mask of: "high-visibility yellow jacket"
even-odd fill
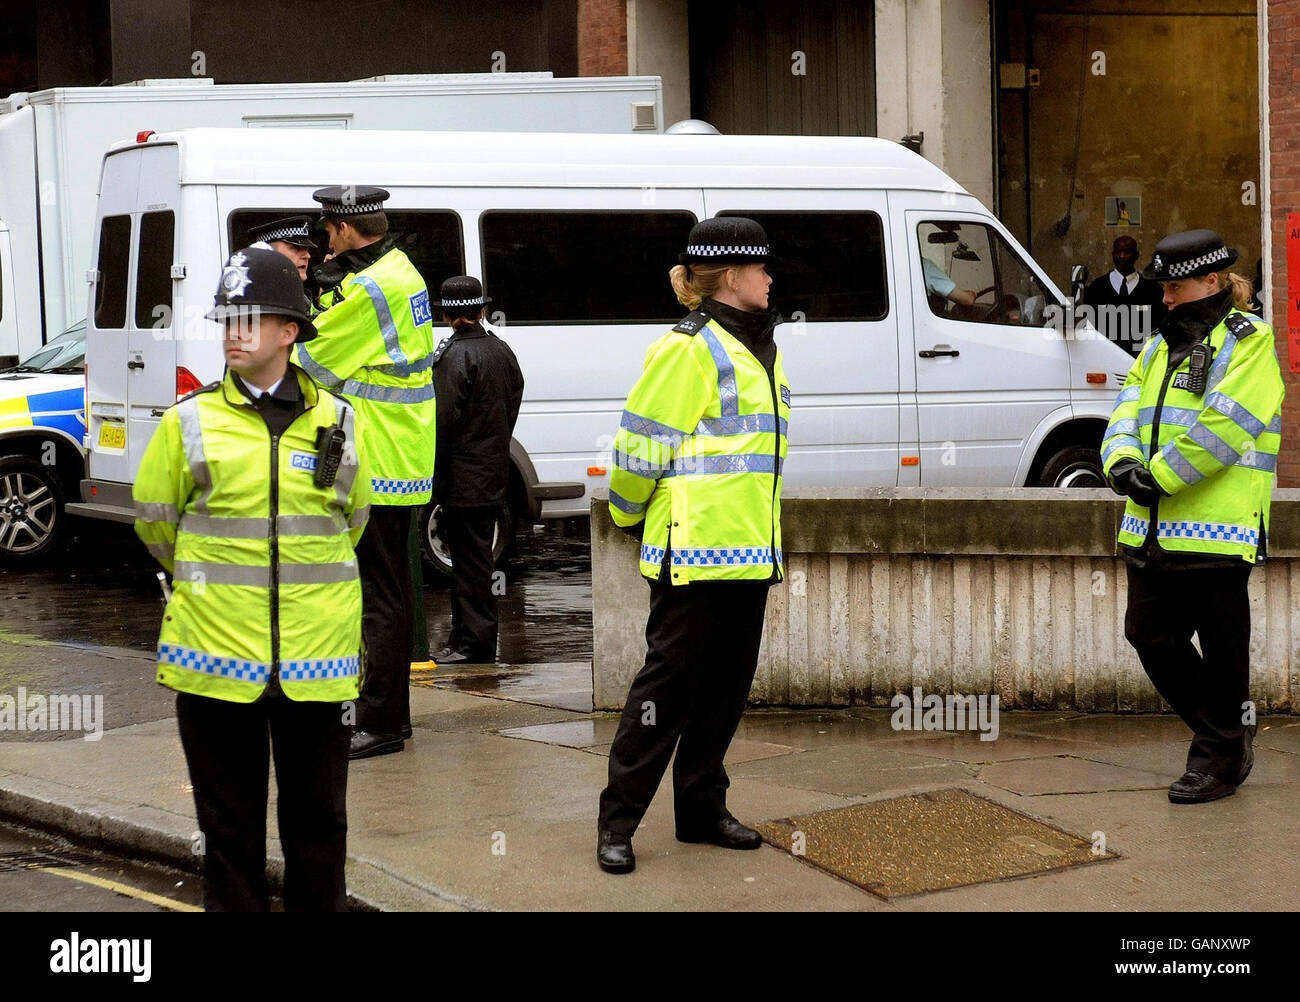
[[[224,380],[191,394],[166,411],[143,457],[134,487],[137,535],[174,578],[158,644],[158,681],[174,690],[241,703],[257,700],[273,679],[290,699],[333,702],[357,698],[361,641],[361,592],[354,549],[367,519],[370,491],[364,457],[356,446],[359,419],[350,403],[323,390],[302,371],[291,365],[286,378],[297,378],[307,409],[275,440],[262,417],[227,374]],[[340,426],[346,437],[335,483],[328,487],[316,487],[317,429]]]
[[[435,456],[436,404],[431,372],[433,345],[430,299],[423,278],[400,249],[392,248],[363,270],[345,275],[339,287],[344,297],[313,318],[319,337],[297,346],[295,359],[316,381],[352,400],[362,420],[361,448],[369,465],[374,505],[421,505],[430,501]]]
[[[780,504],[783,464],[786,456],[790,393],[779,350],[774,363],[775,392],[762,363],[715,319],[697,311],[647,349],[643,373],[628,397],[615,441],[609,491],[611,516],[617,525],[630,528],[645,519],[639,567],[643,576],[658,580],[666,554],[669,562],[669,582],[677,586],[695,581],[780,579],[782,575]]]
[[[1204,394],[1192,393],[1188,387],[1189,358],[1170,371],[1168,345],[1156,334],[1134,362],[1116,402],[1102,445],[1103,468],[1108,478],[1117,463],[1129,458],[1145,464],[1164,493],[1151,510],[1129,498],[1117,539],[1127,547],[1142,547],[1154,528],[1153,544],[1167,551],[1234,556],[1251,563],[1256,561],[1261,527],[1267,531],[1280,440],[1283,387],[1271,327],[1258,317],[1231,310],[1211,332],[1207,341],[1214,351]]]

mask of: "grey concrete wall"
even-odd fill
[[[1003,708],[1052,708],[1102,712],[1166,710],[1123,635],[1127,578],[1114,541],[1124,502],[1109,492],[1046,489],[964,490],[875,489],[854,491],[788,491],[782,500],[786,581],[771,591],[752,702],[786,705],[888,704],[891,695],[919,686],[927,693],[998,693]],[[1252,572],[1252,694],[1261,712],[1293,712],[1300,704],[1300,491],[1280,489],[1274,499],[1268,563]],[[598,709],[618,709],[643,659],[648,587],[637,571],[637,545],[613,526],[602,496],[592,505],[593,649],[594,702]]]

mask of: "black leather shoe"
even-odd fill
[[[598,840],[597,860],[601,869],[609,873],[620,874],[632,872],[636,864],[630,837],[607,830],[600,830]]]
[[[1201,803],[1211,801],[1232,795],[1235,791],[1235,786],[1206,773],[1189,771],[1171,785],[1168,795],[1171,802],[1177,804]]]
[[[398,752],[404,749],[404,741],[401,735],[381,734],[359,730],[353,733],[350,744],[349,759],[353,760]]]
[[[747,850],[758,849],[762,844],[761,835],[755,830],[744,825],[728,813],[724,815],[711,825],[698,828],[678,827],[676,834],[678,841],[692,843],[710,843],[727,849]]]
[[[1253,748],[1253,738],[1258,725],[1252,725],[1245,728],[1243,739],[1243,750],[1241,767],[1236,779],[1237,786],[1244,783],[1252,771],[1254,761]]]
[[[411,725],[407,724],[402,726],[401,735],[404,740],[412,738],[413,733]]]

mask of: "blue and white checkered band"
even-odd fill
[[[717,245],[688,245],[687,254],[702,257],[714,257],[748,255],[766,256],[770,250],[767,246],[759,245],[739,245],[735,246]]]
[[[473,299],[453,300],[446,300],[439,304],[443,307],[457,307],[479,305],[485,305],[485,299],[481,296]]]
[[[1186,261],[1173,264],[1168,268],[1168,274],[1173,278],[1185,276],[1207,265],[1227,259],[1231,256],[1226,246],[1218,248],[1214,251]]]
[[[322,211],[327,215],[337,215],[362,214],[382,211],[384,203],[381,199],[349,203],[339,202],[327,202],[322,204]]]
[[[277,229],[270,232],[259,237],[260,240],[269,243],[276,240],[281,240],[294,237],[304,238],[309,236],[306,225],[298,225]]]

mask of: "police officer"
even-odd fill
[[[607,873],[627,873],[636,866],[631,841],[676,748],[673,779],[677,839],[737,849],[757,849],[761,837],[729,814],[725,799],[729,781],[722,761],[742,715],[755,671],[769,586],[782,579],[780,496],[791,393],[772,332],[782,318],[768,306],[768,236],[754,220],[731,216],[698,222],[669,278],[678,300],[693,312],[647,349],[643,373],[628,397],[615,442],[609,509],[615,524],[641,540],[639,570],[651,583],[646,662],[631,686],[609,759],[608,784],[600,798],[597,862]]]
[[[177,692],[177,718],[204,843],[204,903],[208,910],[267,911],[266,838],[269,734],[278,788],[278,821],[285,860],[284,901],[287,910],[338,911],[345,907],[346,789],[351,703],[357,697],[361,640],[361,594],[354,549],[365,525],[370,488],[355,442],[355,410],[289,362],[290,348],[315,336],[301,282],[291,262],[270,249],[248,248],[229,258],[209,318],[223,324],[227,371],[223,379],[194,392],[166,411],[146,450],[134,487],[138,535],[173,578],[159,638],[157,680]]]
[[[365,668],[351,753],[354,758],[400,751],[410,734],[409,683],[414,592],[409,555],[412,510],[430,501],[435,457],[435,396],[431,377],[432,325],[429,297],[422,277],[388,233],[388,220],[382,205],[389,195],[384,189],[364,186],[336,186],[318,190],[312,195],[322,206],[322,221],[333,257],[313,272],[333,303],[315,318],[319,338],[297,350],[299,362],[308,373],[352,402],[362,419],[360,445],[369,466],[373,499],[369,527],[358,547],[364,603]]]
[[[496,661],[498,624],[497,600],[493,590],[493,537],[499,513],[507,501],[510,442],[522,399],[524,381],[514,354],[506,343],[483,328],[481,321],[491,297],[485,297],[480,280],[471,276],[456,276],[443,281],[437,306],[454,332],[440,343],[434,355],[434,379],[437,392],[438,438],[435,490],[441,507],[441,524],[454,568],[451,596],[451,633],[446,647],[434,658],[440,664]]]
[[[319,249],[310,236],[311,216],[300,215],[273,220],[249,229],[250,242],[262,242],[289,259],[296,267],[302,280],[306,282],[311,256]]]
[[[1194,732],[1184,775],[1169,787],[1169,799],[1176,804],[1199,803],[1231,795],[1247,777],[1253,764],[1254,709],[1249,705],[1249,609],[1247,585],[1252,566],[1264,560],[1280,436],[1283,387],[1270,326],[1246,311],[1251,283],[1228,270],[1238,257],[1213,230],[1193,230],[1167,237],[1158,244],[1145,277],[1161,283],[1168,313],[1131,368],[1102,441],[1103,468],[1114,489],[1128,497],[1118,536],[1127,566],[1128,592],[1125,632],[1157,690]],[[1190,642],[1193,632],[1199,637],[1200,652]]]

